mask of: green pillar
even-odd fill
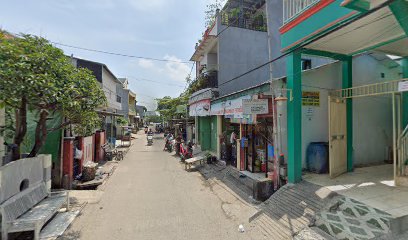
[[[404,31],[407,36],[408,36],[408,23],[407,19],[408,11],[408,2],[404,0],[395,0],[395,1],[391,3],[389,7],[401,27]]]
[[[408,93],[406,92],[404,93],[403,94],[403,100],[402,109],[403,107],[402,116],[402,128],[404,129],[405,127],[408,123]],[[407,78],[408,80],[408,57],[406,57],[402,59],[402,66],[403,72],[402,70],[403,76],[403,78]]]
[[[348,172],[354,171],[353,170],[353,112],[352,99],[347,99],[346,102],[347,114],[346,118],[347,126],[347,168]],[[342,88],[348,88],[352,87],[352,57],[347,57],[346,59],[342,61]]]
[[[287,68],[287,88],[292,91],[293,99],[294,100],[290,101],[290,97],[287,105],[287,118],[288,140],[288,181],[291,183],[295,183],[301,181],[302,175],[302,138],[301,140],[302,126],[302,103],[301,74],[301,52],[293,52],[287,56],[286,62]]]
[[[389,7],[392,12],[394,15],[400,26],[404,31],[406,36],[408,36],[408,23],[407,19],[408,13],[408,2],[404,0],[395,0],[395,1],[391,3]],[[408,93],[406,92],[402,94],[403,98],[403,102],[402,109],[403,107],[402,116],[402,127],[405,128],[405,127],[408,123]],[[403,74],[403,78],[408,78],[408,58],[406,57],[402,60]]]

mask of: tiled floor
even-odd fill
[[[363,168],[357,168],[354,172],[345,174],[331,180],[327,174],[314,174],[308,173],[303,176],[303,179],[309,182],[329,188],[329,189],[378,209],[382,210],[396,217],[408,215],[408,187],[398,187],[394,186],[393,175],[393,165],[386,164],[388,165],[382,165]]]

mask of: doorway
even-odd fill
[[[392,81],[379,83],[332,91],[328,99],[329,111],[329,173],[331,178],[335,178],[347,172],[347,165],[354,167],[364,167],[382,164],[386,164],[387,160],[393,164],[393,168],[394,181],[398,175],[403,177],[403,160],[408,156],[403,156],[402,147],[398,147],[403,139],[402,122],[402,95],[398,90],[398,83],[403,80]],[[347,121],[347,115],[348,113],[346,103],[347,99],[353,99],[353,136],[348,136]],[[349,150],[347,144],[351,137],[353,141],[353,148]],[[346,159],[352,155],[352,161]],[[389,159],[390,154],[392,159]]]

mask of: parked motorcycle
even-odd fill
[[[190,141],[185,147],[183,143],[180,143],[180,158],[183,163],[185,160],[193,157],[193,145]]]
[[[163,150],[166,151],[170,152],[170,154],[173,150],[174,146],[174,138],[171,136],[167,137],[166,138],[165,146]]]

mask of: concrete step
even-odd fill
[[[333,194],[330,190],[321,189],[321,187],[307,182],[303,182],[298,184],[284,186],[276,192],[266,201],[259,205],[259,212],[251,217],[250,221],[254,226],[258,226],[264,234],[272,239],[291,239],[303,230],[314,224],[317,213],[321,211],[337,194]],[[301,234],[300,236],[311,235],[320,235],[317,233],[310,233],[310,229],[308,233]],[[318,239],[326,239],[324,236]],[[297,238],[300,239],[307,239],[305,238]]]
[[[239,171],[235,168],[229,166],[228,168],[227,166],[227,174],[228,174],[235,179],[240,182],[240,184],[244,185],[252,191],[252,195],[255,200],[260,201],[264,201],[266,200],[272,195],[273,191],[273,184],[271,180],[267,179],[266,178],[261,180],[252,178],[251,177],[246,175]]]

